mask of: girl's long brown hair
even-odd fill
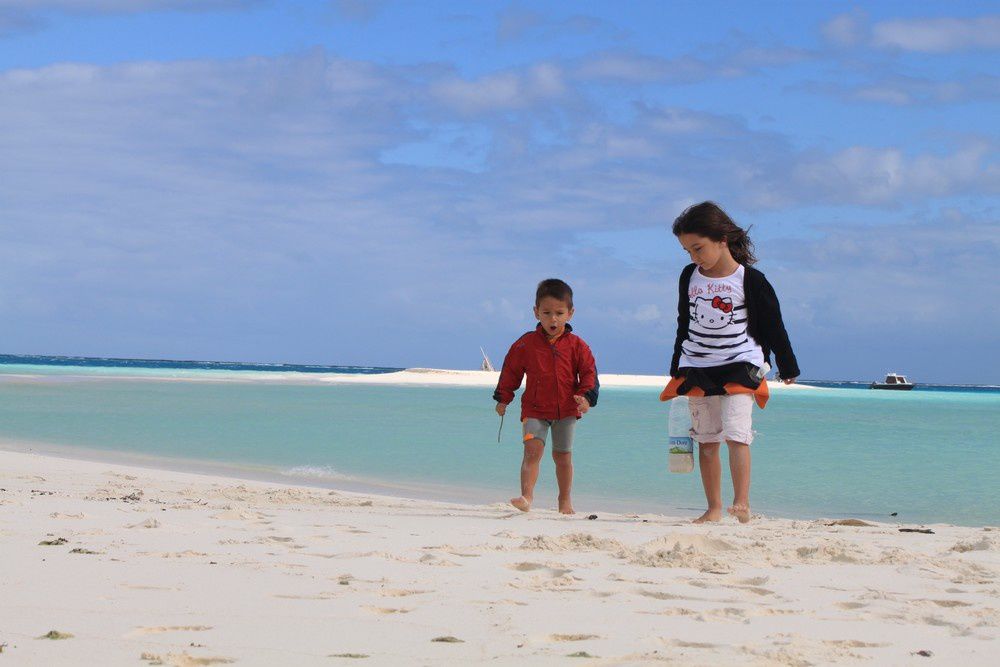
[[[683,234],[694,234],[705,237],[717,242],[725,240],[732,256],[738,263],[749,267],[758,261],[754,253],[754,246],[748,234],[749,229],[745,230],[735,224],[722,208],[714,202],[706,201],[687,208],[676,218],[672,226],[672,233],[676,236]]]

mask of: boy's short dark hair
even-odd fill
[[[570,286],[565,282],[559,279],[553,278],[543,280],[539,283],[536,292],[536,298],[535,305],[538,306],[543,298],[550,297],[566,303],[571,310],[573,307],[573,292]]]

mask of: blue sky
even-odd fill
[[[530,327],[534,285],[543,277],[562,276],[576,289],[576,330],[591,343],[602,371],[664,373],[675,331],[677,275],[686,261],[668,225],[688,203],[715,199],[753,233],[762,269],[777,290],[805,379],[872,378],[896,369],[924,382],[1000,382],[1000,290],[994,266],[1000,246],[1000,18],[995,2],[846,2],[274,2],[266,0],[0,0],[0,351],[14,353],[455,367],[476,367],[480,344],[499,362],[511,341]]]

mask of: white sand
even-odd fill
[[[65,373],[59,373],[60,380],[131,380],[201,382],[234,382],[300,384],[322,384],[437,385],[495,387],[500,373],[474,370],[461,370],[412,368],[401,371],[369,374],[237,371],[179,371],[168,369],[149,370],[128,368],[91,370],[80,368],[67,368]],[[662,389],[667,384],[668,376],[613,374],[600,373],[599,378],[602,387],[646,387]],[[0,381],[11,382],[44,382],[54,376],[48,375],[2,373]],[[822,388],[796,384],[786,385],[780,382],[768,381],[769,390],[822,390]]]
[[[806,665],[836,663],[974,665],[996,664],[1000,619],[1000,533],[996,529],[933,526],[934,534],[899,533],[897,525],[827,526],[826,522],[760,519],[745,527],[731,522],[698,528],[677,517],[611,515],[562,517],[547,509],[524,515],[501,505],[472,507],[293,487],[0,451],[0,665],[206,665],[232,662],[249,665],[565,664],[569,654],[595,656],[578,664]],[[73,635],[66,639],[38,639],[52,630]],[[455,637],[461,642],[435,642],[438,637]]]

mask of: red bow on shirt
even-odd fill
[[[724,299],[718,296],[714,296],[712,300],[712,307],[720,310],[726,313],[730,313],[733,308],[732,304],[731,299]]]

